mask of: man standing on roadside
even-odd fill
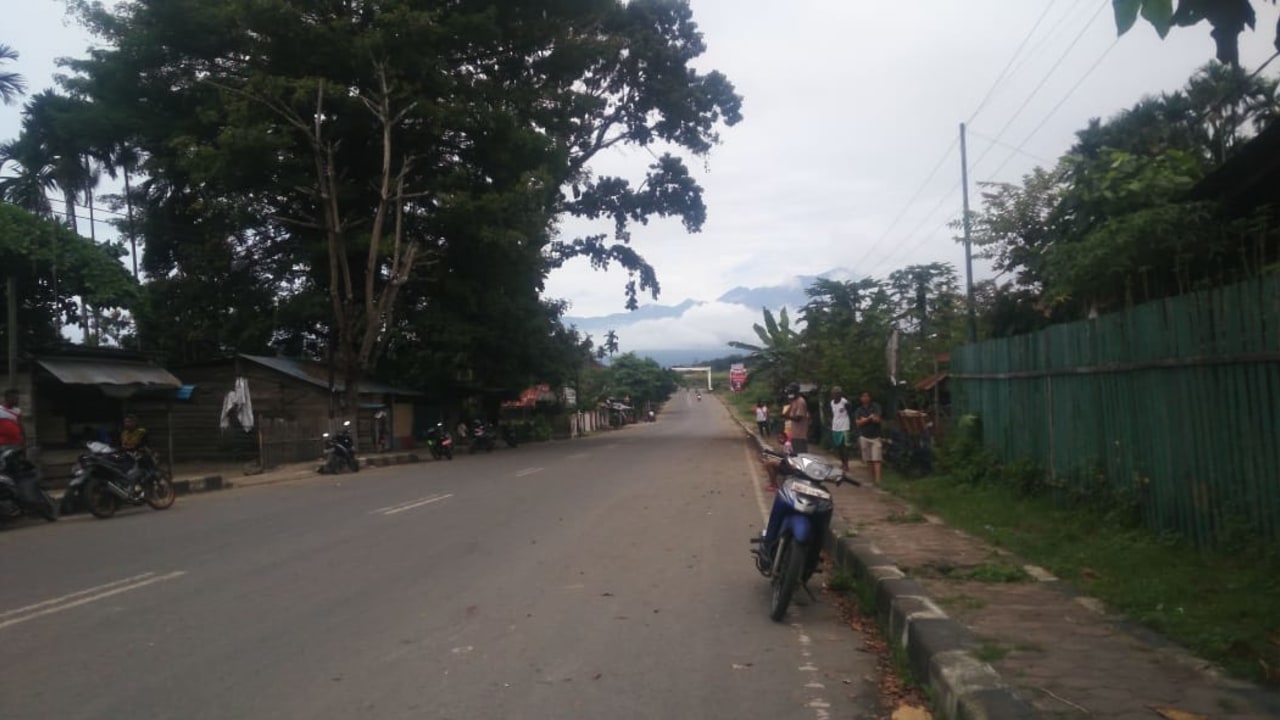
[[[882,481],[881,410],[879,405],[873,402],[869,392],[863,392],[860,397],[860,405],[855,412],[854,416],[859,432],[859,440],[861,460],[872,468],[873,482],[878,486]]]
[[[841,459],[843,472],[848,472],[848,448],[850,443],[849,432],[851,428],[851,417],[852,403],[844,396],[840,386],[834,386],[831,391],[831,430],[833,447]]]
[[[794,383],[788,387],[789,403],[784,414],[791,421],[791,428],[789,433],[795,454],[808,453],[807,443],[809,431],[809,414],[805,398],[801,395],[799,385]]]

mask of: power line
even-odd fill
[[[914,237],[946,203],[961,189],[961,185],[958,181],[947,193],[941,196],[939,200],[912,230],[912,231],[903,237],[903,243]],[[872,273],[891,261],[895,261],[903,255],[900,251],[888,255],[870,269]],[[918,248],[923,242],[909,248],[909,252]]]
[[[1113,43],[1104,50],[1086,71],[1080,77],[1076,82],[1033,129],[989,176],[994,178],[1008,163],[1015,154],[1022,152],[1022,148],[1040,131],[1057,112],[1074,94],[1079,88],[1096,70],[1110,53],[1119,43],[1118,37]]]
[[[969,127],[967,130],[970,135],[979,138],[988,142],[1014,151],[1042,163],[1051,164],[1055,161],[1053,161],[1025,151],[1019,147],[1012,144],[1004,142],[988,136]]]
[[[1010,58],[967,121],[966,124],[970,124],[985,107],[999,85],[1006,77],[1008,73],[1031,38],[1059,0],[1052,0],[1027,33]]]
[[[927,186],[936,176],[958,145],[958,137],[952,142],[924,181],[918,187],[914,193],[885,231],[871,245],[866,252],[861,256],[852,269],[856,270],[887,237],[907,213]]]
[[[1002,139],[1007,131],[1038,94],[1066,59],[1105,9],[1111,5],[1110,0],[1103,0],[1096,11],[1079,31],[1067,47],[1058,57],[1048,71],[997,134],[996,140]],[[989,153],[992,146],[988,147],[971,166],[977,168]]]

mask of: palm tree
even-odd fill
[[[605,341],[602,347],[607,353],[611,357],[618,352],[619,346],[617,333],[613,330],[608,330],[605,336]]]
[[[20,74],[7,71],[0,71],[0,100],[6,105],[13,104],[20,95],[24,94],[26,87],[25,79]],[[0,44],[0,62],[16,61],[20,55],[8,45]]]
[[[43,150],[31,135],[23,134],[16,139],[0,144],[0,173],[8,172],[8,176],[0,177],[0,201],[11,203],[41,217],[49,217],[52,213],[52,207],[47,194],[58,188],[50,168],[43,156]]]

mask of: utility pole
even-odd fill
[[[10,274],[7,278],[6,290],[7,328],[7,359],[8,381],[6,387],[16,387],[18,370],[17,365],[18,341],[18,310],[17,281],[15,275]]]
[[[977,339],[973,278],[972,255],[967,157],[966,130],[965,123],[960,123],[960,149],[962,166],[963,222],[966,277],[968,330],[968,339],[970,343],[976,343]]]

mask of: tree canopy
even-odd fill
[[[54,346],[62,342],[55,329],[62,323],[74,322],[79,312],[75,297],[82,297],[96,307],[116,310],[131,307],[138,299],[139,287],[118,259],[124,254],[120,245],[94,242],[71,231],[61,224],[40,218],[11,204],[0,203],[0,266],[17,279],[18,315],[21,347],[31,349]],[[7,337],[8,328],[0,328],[0,335]],[[0,306],[7,302],[0,297]]]
[[[1140,15],[1154,27],[1163,39],[1173,27],[1189,27],[1206,21],[1212,27],[1211,34],[1215,41],[1217,61],[1235,66],[1239,64],[1239,36],[1246,28],[1255,29],[1256,15],[1253,0],[1177,0],[1175,9],[1175,0],[1112,0],[1118,32],[1122,36],[1133,27]],[[1274,38],[1275,47],[1280,53],[1280,22],[1278,22]]]
[[[687,231],[698,232],[707,216],[700,188],[681,155],[704,156],[719,142],[719,130],[740,120],[741,100],[723,74],[693,68],[706,45],[683,0],[575,0],[545,3],[457,1],[138,0],[109,9],[97,3],[76,3],[80,16],[104,46],[73,64],[67,89],[93,109],[93,140],[108,158],[127,148],[145,177],[131,193],[150,283],[138,317],[143,339],[176,358],[269,347],[320,357],[332,352],[348,377],[384,364],[422,385],[467,376],[475,386],[520,388],[545,369],[537,358],[554,341],[571,354],[582,338],[555,330],[564,307],[541,297],[547,273],[578,256],[600,269],[616,263],[628,270],[624,303],[635,308],[640,293],[658,294],[658,275],[631,243],[630,227],[656,216],[679,217]],[[625,145],[647,148],[654,159],[639,181],[594,174],[591,162],[602,150]],[[557,220],[567,215],[606,223],[600,233],[574,239],[558,235]]]

